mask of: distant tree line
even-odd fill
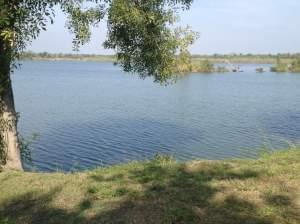
[[[285,58],[289,59],[294,58],[300,58],[300,53],[288,53],[268,54],[250,54],[252,53],[245,54],[239,53],[241,54],[232,53],[234,54],[214,54],[210,55],[206,54],[196,54],[192,55],[192,58],[205,58],[203,57],[212,58],[220,58],[241,57],[253,57],[264,58],[269,57],[277,59],[278,58]],[[69,58],[75,57],[73,58],[80,57],[96,57],[101,56],[112,57],[115,55],[88,54],[60,53],[39,52],[27,51],[26,51],[21,54],[22,59],[23,58],[28,58],[41,57],[45,58],[58,57],[71,57]]]
[[[215,53],[217,54],[207,55],[208,54],[204,55],[195,54],[191,57],[196,58],[200,58],[204,57],[213,58],[225,58],[240,57],[244,57],[265,58],[275,58],[275,59],[279,57],[280,58],[284,58],[288,59],[295,58],[300,58],[300,53],[287,53],[269,54],[253,54],[249,53],[245,54],[241,53],[237,54],[238,53],[226,54],[219,54]]]
[[[278,64],[278,57],[282,63],[291,63],[296,60],[300,58],[300,53],[294,53],[266,54],[252,54],[226,54],[200,55],[198,54],[194,55],[190,55],[193,62],[199,60],[201,61],[208,60],[212,63],[223,63],[229,61],[232,63],[265,63]],[[106,61],[115,61],[117,56],[113,55],[109,55],[89,54],[58,53],[40,52],[38,53],[30,51],[26,51],[28,52],[23,52],[20,56],[20,60],[65,60],[83,60]],[[183,53],[183,57],[179,57],[180,61],[184,61],[187,59]]]
[[[81,59],[88,58],[86,59],[99,58],[105,58],[113,60],[116,57],[113,55],[105,55],[87,54],[81,54],[63,53],[57,53],[41,52],[37,53],[30,51],[26,51],[28,52],[23,52],[20,57],[20,60],[24,60],[43,59],[65,59],[63,58],[72,59]]]

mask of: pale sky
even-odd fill
[[[180,13],[181,18],[180,25],[190,25],[192,29],[200,33],[200,37],[196,44],[191,47],[191,53],[196,54],[233,53],[293,53],[300,52],[300,0],[194,0],[192,7],[189,11]],[[57,10],[57,15],[55,19],[55,24],[49,25],[47,31],[42,33],[38,39],[33,41],[32,45],[26,50],[31,50],[35,52],[41,52],[45,51],[53,53],[72,53],[72,37],[65,28],[65,15]],[[106,35],[105,20],[100,27],[93,29],[93,34],[91,42],[85,46],[81,48],[80,53],[91,54],[112,54],[113,51],[103,49],[102,44]]]

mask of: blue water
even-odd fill
[[[248,158],[255,157],[262,147],[278,149],[292,143],[299,143],[300,137],[300,74],[255,73],[255,68],[261,65],[241,65],[244,73],[206,74],[195,74],[187,75],[172,85],[164,86],[153,83],[151,79],[141,80],[136,75],[126,74],[110,63],[84,62],[34,62],[26,61],[20,69],[15,72],[13,79],[17,110],[21,113],[19,128],[22,135],[29,139],[33,133],[38,133],[38,139],[31,145],[33,162],[25,164],[26,168],[45,171],[83,169],[109,165],[134,160],[140,160],[153,157],[157,153],[172,155],[180,160],[203,159]]]

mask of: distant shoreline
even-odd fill
[[[244,55],[219,55],[193,55],[192,58],[193,62],[197,62],[207,60],[212,63],[230,63],[253,64],[276,64],[277,59],[280,58],[283,63],[290,63],[295,59],[300,57],[300,54],[289,54],[267,55],[250,55],[252,54]],[[42,53],[37,53],[25,52],[20,56],[20,60],[43,61],[84,61],[107,62],[116,62],[116,55],[100,55],[78,54],[51,54],[46,52]]]

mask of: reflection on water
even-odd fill
[[[150,158],[157,153],[170,154],[181,160],[201,158],[209,159],[238,158],[254,157],[264,144],[276,148],[285,147],[288,142],[296,143],[300,138],[300,74],[255,73],[255,68],[261,65],[242,65],[244,73],[206,74],[194,74],[186,76],[173,85],[165,87],[153,83],[151,79],[141,80],[133,75],[125,74],[109,63],[81,62],[24,62],[23,67],[14,74],[14,85],[17,109],[21,113],[20,130],[23,135],[29,136],[33,133],[38,133],[40,137],[33,147],[33,167],[39,170],[70,170],[74,168],[90,168],[134,160]],[[27,169],[32,166],[27,164]]]

